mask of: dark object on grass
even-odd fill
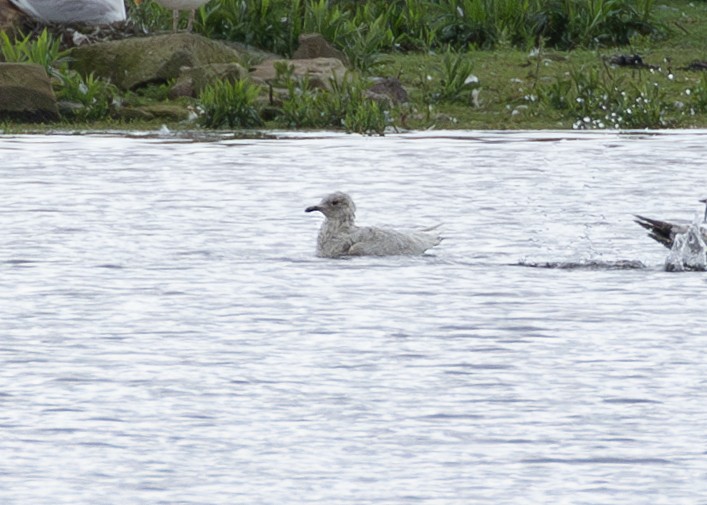
[[[409,102],[409,96],[399,79],[392,77],[387,78],[380,78],[368,89],[366,93],[369,98],[382,102],[388,102],[391,104],[395,105]]]
[[[707,71],[707,61],[702,61],[696,60],[684,67],[681,67],[680,70],[695,71]]]
[[[643,60],[640,55],[636,54],[631,55],[616,55],[612,56],[607,59],[607,63],[611,65],[627,67],[642,68],[656,69],[659,67],[652,65],[646,64]]]

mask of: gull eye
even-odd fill
[[[338,199],[337,200],[333,200],[332,203],[333,206],[338,206],[340,202]]]

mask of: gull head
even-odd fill
[[[705,212],[703,220],[703,223],[707,223],[707,198],[703,198],[705,199],[701,199],[698,201],[704,204],[705,204]]]
[[[353,221],[355,214],[355,206],[353,201],[348,194],[341,192],[335,192],[323,198],[319,204],[305,208],[305,212],[309,212],[318,211],[325,215],[328,219],[339,220],[348,220]]]

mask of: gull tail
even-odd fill
[[[439,245],[445,238],[440,234],[439,230],[442,226],[442,222],[437,224],[429,227],[422,228],[415,230],[419,233],[427,234],[428,237],[433,240],[433,245]]]

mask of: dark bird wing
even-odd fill
[[[687,232],[688,226],[644,217],[639,215],[635,215],[636,219],[634,221],[641,226],[649,231],[648,235],[652,238],[671,250],[676,236],[677,235]]]

